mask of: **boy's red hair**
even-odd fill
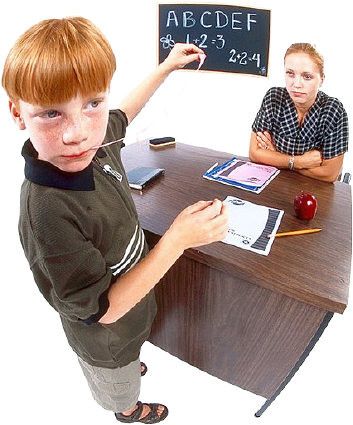
[[[79,93],[84,96],[105,91],[109,86],[116,67],[115,57],[109,43],[100,31],[87,19],[79,17],[60,19],[50,19],[42,21],[28,29],[17,41],[9,53],[5,63],[2,79],[2,84],[11,100],[15,102],[20,99],[29,103],[41,105],[51,105],[68,101]]]

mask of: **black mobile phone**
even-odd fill
[[[163,137],[159,138],[154,138],[149,140],[149,143],[150,147],[157,149],[162,147],[175,145],[175,138],[173,137]]]

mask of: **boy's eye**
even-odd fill
[[[55,110],[51,110],[44,112],[41,116],[44,118],[50,118],[48,119],[57,118],[55,117],[59,116],[59,112]]]
[[[90,102],[91,107],[95,108],[99,105],[100,101],[96,100],[94,100]]]
[[[105,100],[103,99],[97,98],[99,99],[96,99],[89,101],[86,107],[89,109],[95,109],[99,107],[101,103]]]
[[[293,71],[288,71],[290,70],[286,71],[286,74],[290,76],[293,76],[294,75]]]

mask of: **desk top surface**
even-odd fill
[[[149,166],[165,168],[165,175],[140,192],[133,189],[133,196],[143,229],[153,235],[160,236],[166,231],[178,213],[187,206],[197,201],[218,198],[222,200],[227,196],[235,196],[254,203],[284,210],[285,214],[282,219],[279,231],[294,230],[315,227],[323,228],[321,232],[314,234],[275,239],[268,257],[219,242],[187,251],[185,254],[197,258],[212,267],[237,276],[246,281],[286,295],[329,311],[342,313],[347,306],[350,276],[351,250],[351,221],[352,211],[350,186],[339,182],[332,184],[317,181],[283,169],[276,178],[259,194],[249,192],[202,178],[203,173],[216,162],[221,163],[235,155],[178,143],[173,147],[155,150],[148,147],[148,142],[139,142],[125,147],[122,151],[123,163],[127,171],[138,166]],[[315,194],[318,200],[318,209],[315,218],[309,223],[297,219],[294,214],[293,199],[302,190]]]

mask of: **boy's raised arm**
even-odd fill
[[[199,48],[192,44],[183,44],[177,43],[171,51],[166,59],[137,87],[125,98],[119,107],[127,116],[129,124],[132,121],[145,105],[154,93],[172,71],[182,68],[189,63],[200,59],[199,55],[205,53]]]

